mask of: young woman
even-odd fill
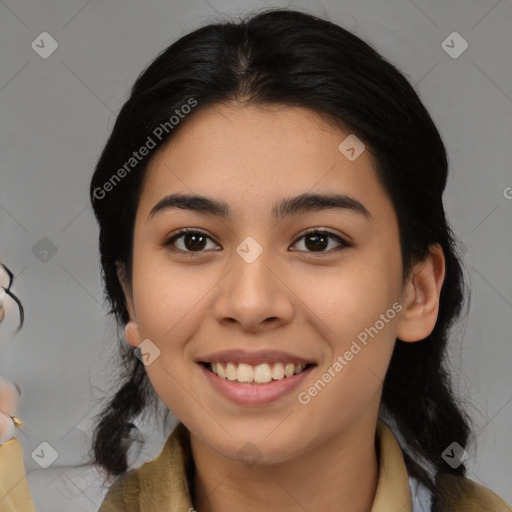
[[[125,329],[125,380],[99,419],[93,436],[95,463],[116,479],[99,511],[269,511],[322,510],[358,512],[512,510],[507,503],[490,490],[465,477],[464,452],[472,435],[468,417],[458,404],[444,363],[450,327],[462,310],[465,294],[462,269],[441,200],[447,178],[447,157],[439,133],[414,90],[399,71],[362,40],[333,23],[293,10],[270,10],[239,22],[212,24],[184,36],[160,54],[138,78],[98,162],[89,191],[100,229],[101,265],[112,314]],[[158,399],[180,420],[156,460],[127,472],[126,439],[131,422]]]

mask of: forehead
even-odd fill
[[[377,179],[371,154],[366,150],[351,161],[339,147],[350,135],[349,142],[355,135],[336,126],[309,109],[280,105],[260,106],[229,103],[206,107],[193,113],[167,143],[150,161],[144,180],[139,208],[147,215],[151,209],[164,195],[176,192],[220,198],[233,205],[233,210],[241,215],[244,210],[264,207],[268,210],[281,199],[306,193],[340,193],[356,198],[377,215],[393,215],[391,204]]]

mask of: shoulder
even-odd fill
[[[436,494],[438,494],[438,499],[434,501],[432,512],[512,512],[512,506],[491,490],[466,477],[459,476],[446,473],[436,475]]]
[[[169,436],[160,453],[154,460],[146,462],[139,467],[121,475],[110,487],[98,512],[138,512],[142,510],[167,510],[171,499],[174,504],[180,504],[180,510],[189,510],[191,504],[189,492],[189,484],[187,480],[187,468],[189,463],[188,432],[180,422]]]
[[[131,470],[121,476],[111,485],[104,498],[98,512],[139,512],[139,471],[135,470]]]
[[[16,438],[12,438],[0,445],[0,511],[8,510],[14,512],[18,511],[29,512],[35,511],[35,507],[32,498],[26,477],[21,444]]]

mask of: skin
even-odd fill
[[[280,106],[261,107],[231,103],[207,108],[190,115],[175,136],[149,163],[135,220],[133,272],[129,280],[120,264],[118,269],[131,319],[126,328],[126,340],[134,347],[149,338],[162,352],[145,370],[159,397],[190,431],[192,452],[196,467],[193,502],[198,512],[323,510],[360,512],[371,510],[377,486],[379,468],[374,443],[382,386],[396,338],[411,342],[426,338],[434,329],[445,268],[442,250],[437,244],[403,284],[397,218],[391,202],[378,182],[368,150],[351,162],[337,148],[348,134],[304,108]],[[278,348],[309,359],[318,364],[298,391],[307,390],[349,347],[358,334],[375,323],[397,301],[403,308],[306,406],[298,402],[296,391],[265,406],[238,406],[217,393],[206,380],[195,361],[199,356],[229,348]],[[346,210],[324,210],[305,213],[275,221],[270,210],[276,201],[304,193],[345,193],[365,204],[373,219]],[[149,212],[162,197],[175,192],[200,194],[226,201],[232,210],[231,218],[223,219],[182,209],[169,210],[148,220]],[[162,245],[178,228],[198,228],[210,237],[199,255],[183,236],[174,242],[176,253]],[[354,244],[335,252],[340,243],[333,237],[325,249],[315,250],[302,233],[309,228],[322,228]],[[250,265],[235,252],[237,246],[250,235],[264,250]],[[236,453],[249,441],[257,447],[261,456],[254,466],[243,465]]]
[[[15,434],[15,423],[13,420],[17,407],[19,397],[21,393],[16,384],[10,381],[5,379],[0,376],[0,446],[16,435]]]

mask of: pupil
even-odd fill
[[[193,234],[186,234],[185,237],[185,246],[190,250],[195,248],[198,249],[202,249],[204,246],[205,241],[205,237],[203,235]],[[198,237],[203,239],[202,244],[197,245],[197,241]],[[187,243],[188,240],[189,242],[192,239],[196,241],[191,244]]]
[[[325,235],[313,234],[312,235],[308,235],[308,237],[306,237],[306,245],[308,249],[317,249],[319,248],[324,250],[328,243],[327,238]],[[313,244],[309,244],[307,240],[314,240]],[[319,242],[320,239],[323,239],[324,243]]]

